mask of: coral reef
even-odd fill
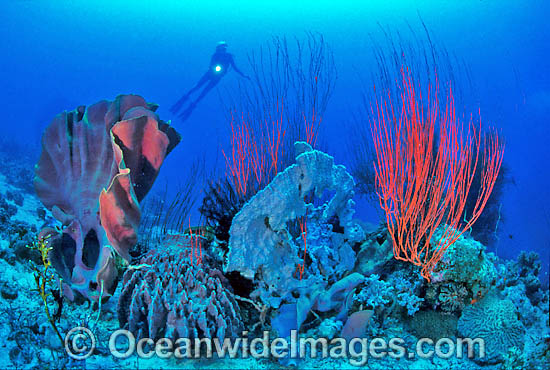
[[[64,112],[56,116],[43,135],[41,156],[36,167],[34,183],[36,192],[42,202],[63,226],[62,232],[50,228],[42,232],[51,235],[51,260],[53,265],[66,282],[75,290],[95,301],[109,297],[115,290],[117,272],[115,267],[113,250],[128,260],[128,250],[137,240],[136,232],[140,218],[139,203],[150,189],[165,157],[180,140],[179,134],[155,114],[156,106],[148,103],[138,95],[120,95],[112,102],[102,101],[88,107],[81,106],[71,112]]]
[[[484,245],[463,235],[459,237],[454,244],[450,245],[445,254],[436,266],[432,275],[432,284],[427,286],[427,301],[435,307],[441,307],[449,312],[458,311],[466,304],[479,301],[496,285],[498,277],[497,271],[490,255],[486,254]],[[442,237],[443,230],[439,230],[433,235],[436,239]]]
[[[235,198],[229,181],[226,189],[213,185],[206,203],[216,239],[209,229],[189,227],[189,233],[159,224],[143,256],[132,261],[114,295],[118,300],[91,302],[77,298],[73,302],[63,301],[63,311],[55,305],[59,281],[51,280],[52,286],[38,284],[43,300],[37,299],[35,277],[28,259],[40,259],[40,254],[29,248],[38,229],[43,228],[38,236],[52,241],[50,251],[65,282],[74,284],[76,260],[88,264],[92,273],[85,278],[91,298],[110,295],[115,286],[107,290],[111,276],[100,274],[122,261],[114,253],[124,255],[133,239],[142,201],[158,171],[158,165],[171,148],[166,145],[164,156],[157,157],[130,126],[135,125],[147,131],[157,125],[154,136],[167,127],[153,112],[155,107],[145,103],[120,114],[107,114],[111,109],[123,111],[141,99],[134,97],[118,97],[115,103],[101,103],[104,114],[92,106],[62,115],[53,122],[70,132],[71,145],[57,137],[69,158],[87,168],[83,147],[96,136],[85,137],[84,131],[102,138],[94,144],[109,143],[97,160],[112,154],[108,176],[97,171],[94,184],[83,176],[63,177],[67,162],[50,161],[49,168],[61,176],[57,183],[50,178],[51,190],[57,185],[55,204],[43,193],[44,208],[34,195],[12,185],[0,188],[0,268],[5,271],[0,280],[0,323],[8,344],[0,350],[0,365],[21,368],[77,368],[136,367],[135,357],[114,362],[105,346],[111,333],[120,327],[130,329],[137,338],[152,337],[225,338],[239,336],[244,328],[254,335],[264,329],[283,338],[296,328],[300,337],[353,338],[403,338],[407,348],[412,350],[420,337],[433,339],[480,336],[486,340],[487,357],[472,360],[464,358],[417,360],[369,359],[368,367],[439,368],[478,368],[480,364],[493,368],[545,368],[549,361],[548,291],[538,277],[542,265],[535,254],[522,253],[515,261],[503,261],[465,234],[448,248],[429,283],[420,276],[420,267],[393,259],[391,237],[384,226],[370,228],[353,219],[353,178],[329,156],[298,142],[296,163],[279,174],[268,186],[249,199]],[[65,356],[55,331],[62,337],[76,324],[91,328],[99,343],[94,355],[84,363],[74,363]],[[339,360],[303,359],[299,367],[338,367],[344,363]],[[205,244],[198,248],[202,258],[190,261],[190,239],[200,236]],[[107,247],[109,264],[102,266],[101,247]],[[162,367],[166,363],[160,362],[139,362],[139,366]],[[53,155],[56,145],[48,144],[43,155]],[[279,363],[289,365],[298,360],[284,359]],[[45,303],[51,311],[49,316],[43,313]],[[437,230],[433,238],[441,238],[442,230]],[[87,237],[92,229],[98,238]],[[99,136],[99,121],[105,132]],[[63,194],[70,186],[74,194]]]
[[[498,272],[499,276],[497,283],[497,287],[503,296],[511,301],[517,309],[519,318],[525,327],[530,331],[536,332],[538,337],[542,333],[550,334],[550,328],[548,327],[549,303],[550,298],[548,290],[543,288],[538,276],[541,266],[538,254],[522,252],[515,260],[504,261],[496,258],[494,262]]]
[[[485,356],[475,359],[482,363],[492,363],[501,362],[504,356],[513,346],[522,350],[524,342],[525,329],[518,319],[516,309],[513,303],[507,299],[502,299],[495,293],[491,293],[474,305],[470,305],[464,309],[458,323],[458,332],[465,338],[482,338],[485,342]]]
[[[33,161],[34,156],[39,155],[35,151],[35,146],[5,137],[0,138],[0,179],[3,177],[8,185],[5,197],[11,201],[17,200],[19,204],[23,199],[25,194],[33,193],[34,189],[32,184],[33,176],[33,168],[27,164]],[[17,205],[22,206],[22,203]]]
[[[329,289],[324,289],[324,283],[309,287],[303,286],[296,290],[299,295],[295,303],[284,303],[279,307],[278,314],[272,320],[272,327],[277,331],[278,335],[284,337],[289,336],[291,330],[298,330],[306,320],[310,311],[327,312],[335,310],[337,313],[337,318],[341,321],[346,318],[353,298],[353,292],[358,285],[364,282],[364,278],[361,274],[353,273],[331,285]]]
[[[252,279],[259,285],[252,296],[259,296],[264,303],[276,308],[284,301],[296,301],[291,292],[316,287],[323,289],[329,280],[336,281],[346,271],[353,267],[355,253],[350,246],[364,238],[364,233],[360,227],[352,221],[353,211],[353,180],[343,166],[336,166],[331,156],[312,149],[307,143],[297,142],[296,147],[297,154],[296,163],[277,175],[272,182],[250,199],[234,218],[230,231],[229,250],[224,268],[225,272],[237,271],[247,279]],[[308,257],[313,261],[307,266],[302,279],[295,278],[295,273],[299,267],[299,244],[295,243],[288,228],[288,224],[300,217],[304,217],[306,213]],[[312,192],[320,198],[325,190],[330,190],[335,192],[329,201],[317,208],[305,202],[305,198]],[[335,215],[342,230],[339,234],[334,229],[311,231],[321,225],[327,225]],[[312,238],[316,235],[320,238],[316,241]]]
[[[37,230],[36,225],[30,225],[20,219],[22,218],[16,216],[24,203],[18,204],[14,202],[19,198],[14,196],[10,197],[7,194],[17,194],[22,197],[21,193],[13,191],[7,191],[5,197],[0,198],[0,238],[8,242],[9,248],[0,248],[0,256],[10,262],[10,264],[14,264],[16,260],[27,261],[31,260],[36,263],[40,263],[40,258],[35,254],[30,252],[26,245],[31,245],[34,240],[34,234]]]
[[[443,258],[436,267],[433,277],[433,283],[448,281],[460,282],[466,284],[471,290],[478,285],[480,289],[487,289],[494,285],[497,277],[495,266],[487,257],[485,253],[485,246],[477,241],[461,236],[455,243],[448,248],[446,253]],[[442,237],[442,229],[433,236],[437,239]]]
[[[451,312],[462,311],[466,303],[468,292],[465,286],[458,284],[447,284],[440,287],[438,300],[441,304],[442,310],[447,312]]]
[[[381,311],[392,312],[396,307],[401,307],[405,309],[408,315],[413,315],[419,310],[424,299],[417,296],[419,284],[418,281],[412,282],[406,279],[400,271],[397,271],[384,281],[379,279],[381,277],[375,274],[371,275],[365,279],[364,285],[359,292],[355,294],[354,301],[367,307]]]
[[[114,299],[103,304],[101,308],[78,299],[73,302],[65,301],[57,327],[63,337],[77,322],[89,326],[98,338],[96,353],[86,361],[86,368],[136,367],[136,357],[114,362],[105,346],[111,333],[122,324],[140,337],[154,332],[156,336],[182,336],[181,332],[199,336],[233,336],[242,328],[256,335],[258,326],[280,335],[286,335],[292,329],[300,328],[299,337],[326,337],[403,338],[408,349],[413,349],[419,338],[452,338],[466,335],[457,329],[458,317],[482,306],[484,298],[490,289],[496,290],[516,317],[514,326],[524,327],[523,346],[503,348],[489,365],[485,359],[473,361],[469,359],[402,360],[397,363],[392,359],[369,359],[368,366],[379,368],[479,368],[480,364],[493,368],[546,368],[549,362],[548,292],[538,278],[540,263],[534,254],[521,254],[516,260],[504,261],[485,251],[484,246],[464,236],[451,247],[436,281],[429,283],[419,277],[419,267],[393,259],[386,229],[360,225],[363,230],[371,230],[359,241],[345,236],[345,228],[357,224],[334,217],[324,217],[332,191],[327,196],[314,200],[307,194],[304,215],[297,220],[307,224],[307,232],[303,233],[295,219],[287,222],[285,234],[298,264],[305,263],[302,281],[294,269],[288,281],[293,283],[285,300],[278,300],[262,282],[262,268],[254,272],[254,280],[233,277],[237,272],[226,274],[232,285],[213,266],[221,266],[222,242],[215,240],[204,242],[202,265],[190,264],[186,239],[190,235],[169,233],[168,237],[152,244],[146,259],[133,261],[117,290],[118,310]],[[3,209],[10,214],[0,232],[0,267],[4,272],[0,280],[1,327],[7,340],[0,357],[2,367],[33,368],[74,368],[85,366],[67,359],[35,293],[35,283],[28,259],[40,254],[28,248],[35,236],[33,231],[43,223],[51,224],[51,212],[43,209],[38,215],[39,201],[33,196],[10,186],[11,198],[3,191]],[[339,367],[346,364],[340,360],[303,359],[299,367]],[[256,289],[257,296],[232,298],[235,282],[250,285],[250,290],[239,292],[244,297]],[[140,366],[174,367],[177,363],[151,362],[140,359]],[[184,294],[192,301],[193,314],[186,311],[189,304],[179,306]],[[23,194],[23,207],[16,205],[16,193]],[[304,236],[307,242],[306,262],[303,258]],[[230,303],[226,306],[217,298],[224,295]],[[214,307],[224,318],[213,319]],[[488,319],[484,313],[479,313],[479,321]],[[209,306],[213,291],[217,300]],[[253,369],[257,361],[245,364]],[[222,362],[223,366],[233,366],[233,362]],[[265,302],[279,305],[276,310]],[[343,251],[352,250],[352,254],[339,253]],[[189,362],[180,366],[195,366]],[[50,297],[51,309],[56,310]]]
[[[365,279],[365,286],[355,295],[354,300],[361,304],[365,305],[367,307],[375,308],[380,306],[384,306],[393,301],[394,291],[393,287],[389,283],[380,280],[378,275],[373,274]]]
[[[355,338],[361,338],[365,337],[366,333],[366,327],[369,321],[372,316],[374,311],[370,310],[362,310],[352,313],[348,318],[342,329],[341,334],[342,337],[348,340]]]
[[[413,70],[409,54],[401,50],[393,61],[397,64],[389,68],[383,67],[380,79],[374,92],[376,104],[370,117],[370,125],[376,158],[374,162],[377,192],[392,242],[395,258],[421,267],[422,276],[429,281],[435,267],[448,249],[480,216],[492,191],[502,163],[504,144],[498,133],[489,128],[486,134],[474,129],[472,125],[464,125],[456,114],[453,91],[450,85],[452,79],[430,79],[431,68]],[[473,208],[467,219],[464,210],[476,168],[481,168],[479,191]],[[433,236],[438,229],[443,231],[443,235],[434,241]],[[470,119],[480,121],[479,116],[470,115]],[[485,149],[480,153],[480,144],[483,140]],[[392,80],[391,85],[384,85],[388,79]],[[440,80],[445,84],[445,88],[440,88]],[[428,107],[425,111],[418,106]],[[426,78],[429,86],[425,86]]]
[[[361,245],[357,254],[356,264],[353,270],[367,276],[372,274],[376,274],[380,275],[386,272],[385,270],[387,266],[391,265],[391,261],[393,260],[393,255],[391,242],[387,236],[387,229],[383,226],[375,230],[368,233],[365,240]]]
[[[161,250],[152,250],[142,258],[138,267],[128,269],[124,274],[122,291],[117,309],[120,326],[128,328],[138,338],[158,338],[162,337],[175,338],[219,338],[220,342],[226,337],[235,337],[242,329],[239,308],[227,286],[226,280],[220,272],[204,265],[192,264],[184,251],[176,245],[164,245]]]
[[[418,311],[409,321],[409,327],[412,333],[418,338],[430,338],[435,341],[439,340],[441,338],[451,338],[456,336],[457,331],[458,317],[437,311]]]
[[[538,276],[541,269],[541,263],[538,254],[532,252],[528,253],[523,250],[518,256],[517,260],[508,262],[503,275],[505,281],[499,281],[499,284],[509,287],[520,285],[522,285],[522,289],[525,296],[533,306],[537,306],[541,302],[548,299],[544,293]]]

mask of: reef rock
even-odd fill
[[[432,283],[428,289],[427,296],[446,297],[445,290],[450,289],[453,291],[460,292],[464,286],[467,290],[467,294],[458,294],[461,296],[467,296],[475,301],[477,301],[487,294],[495,285],[498,277],[497,271],[489,256],[485,251],[487,247],[473,239],[464,237],[462,234],[456,242],[449,246],[442,258],[436,266],[432,275]],[[437,240],[442,236],[443,228],[439,228],[434,235],[433,240]],[[445,305],[445,300],[438,300],[435,305]],[[449,284],[454,286],[449,288]],[[439,288],[440,292],[436,293]],[[440,288],[444,288],[442,292]]]

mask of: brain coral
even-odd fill
[[[151,251],[143,257],[138,268],[126,270],[123,280],[123,287],[118,306],[118,317],[121,327],[127,328],[138,338],[158,338],[163,337],[174,338],[218,338],[221,342],[226,337],[233,337],[240,333],[242,326],[239,309],[231,293],[222,283],[225,279],[218,270],[209,268],[204,265],[191,264],[185,252],[176,246],[167,246],[166,249]]]
[[[475,358],[477,362],[492,363],[502,362],[504,356],[512,346],[522,349],[525,330],[518,318],[515,307],[511,301],[507,299],[501,299],[495,294],[490,294],[476,304],[466,307],[463,311],[458,323],[458,329],[463,338],[482,338],[485,342],[485,356],[482,358]]]

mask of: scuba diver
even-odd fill
[[[189,106],[178,116],[184,121],[189,117],[199,101],[203,99],[219,82],[232,66],[236,72],[243,77],[250,80],[250,77],[242,73],[237,67],[234,62],[233,55],[227,52],[228,45],[225,41],[221,41],[217,45],[215,53],[212,55],[208,71],[204,74],[194,87],[193,87],[174,104],[169,110],[175,115],[183,106],[189,98],[190,94],[201,88],[204,84],[208,83],[202,91],[195,101],[191,101]]]

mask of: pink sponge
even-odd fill
[[[142,97],[135,95],[120,95],[112,102],[102,101],[88,107],[81,106],[70,112],[64,112],[56,116],[45,132],[42,139],[42,153],[36,168],[34,184],[36,192],[43,203],[63,225],[62,232],[53,235],[50,241],[53,247],[50,257],[54,266],[63,278],[75,290],[96,301],[101,297],[109,297],[116,287],[115,281],[117,273],[113,258],[114,251],[129,260],[129,250],[137,240],[136,234],[141,215],[139,203],[151,188],[166,156],[180,141],[180,135],[154,113],[156,106],[147,103]]]

